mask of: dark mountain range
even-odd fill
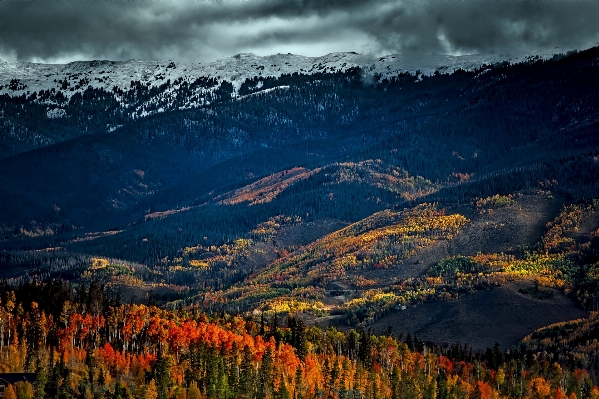
[[[244,86],[253,86],[249,80],[237,92],[242,96],[231,99],[233,87],[223,80],[211,103],[196,109],[176,110],[131,120],[112,94],[101,89],[90,89],[64,100],[69,118],[47,119],[46,105],[39,101],[42,94],[17,97],[3,96],[1,103],[5,138],[25,132],[40,132],[39,137],[57,137],[60,142],[1,159],[0,163],[3,240],[24,235],[57,234],[75,229],[84,231],[122,227],[149,212],[162,211],[199,203],[220,192],[243,185],[277,171],[298,166],[312,168],[338,162],[378,159],[440,185],[441,192],[464,192],[463,196],[476,196],[486,180],[496,180],[517,170],[531,176],[515,182],[516,186],[536,185],[538,180],[559,180],[559,189],[578,197],[593,196],[597,130],[597,89],[594,77],[597,65],[597,48],[548,60],[533,60],[515,65],[499,64],[472,71],[416,78],[408,74],[389,77],[376,84],[366,84],[358,67],[344,72],[286,75],[266,80],[264,93],[243,98]],[[139,98],[152,95],[144,86],[133,86],[127,95]],[[462,184],[468,175],[468,187],[454,188],[458,182]],[[111,132],[104,132],[105,126],[122,126]],[[265,90],[270,87],[286,87],[280,90]]]

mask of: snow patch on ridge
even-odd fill
[[[431,55],[415,59],[407,59],[399,55],[376,57],[350,53],[333,53],[320,57],[308,57],[291,54],[279,54],[267,56],[261,56],[245,53],[207,63],[177,63],[170,61],[143,61],[139,60],[119,61],[81,61],[64,64],[41,64],[24,62],[12,63],[0,61],[0,93],[15,96],[46,90],[61,91],[68,99],[76,93],[85,91],[88,87],[101,88],[110,92],[115,87],[125,91],[129,89],[132,81],[138,81],[147,87],[158,87],[169,81],[174,88],[185,82],[190,83],[201,77],[214,78],[219,82],[228,81],[238,90],[245,80],[257,77],[272,77],[277,78],[284,74],[304,74],[344,72],[352,68],[361,68],[367,74],[384,78],[407,72],[412,74],[418,71],[426,75],[432,75],[437,69],[441,72],[452,72],[457,69],[472,70],[484,64],[490,64],[504,60],[499,56],[464,55],[460,56],[442,55]],[[545,51],[542,56],[551,54]]]
[[[67,116],[68,108],[56,94],[61,94],[69,101],[76,93],[83,93],[89,88],[99,89],[111,94],[132,119],[177,109],[201,108],[211,104],[212,96],[225,82],[233,86],[232,100],[289,88],[285,86],[263,89],[264,84],[261,79],[279,78],[283,75],[312,75],[320,73],[346,72],[353,69],[360,69],[365,81],[371,84],[406,73],[417,76],[418,80],[437,71],[444,73],[451,73],[458,69],[471,70],[506,60],[500,56],[464,55],[429,55],[414,60],[397,55],[375,57],[352,52],[327,54],[321,57],[308,57],[291,54],[280,54],[265,56],[244,53],[207,63],[178,63],[171,61],[143,61],[139,60],[119,61],[81,61],[64,64],[44,64],[24,62],[11,63],[0,60],[0,95],[26,96],[38,103],[45,104],[49,107],[47,118],[61,118]],[[247,79],[256,81],[251,94],[240,96],[239,91]],[[557,49],[553,49],[532,54],[543,58],[550,58]],[[151,96],[136,100],[135,90],[138,86]],[[519,62],[526,58],[522,57],[507,62]],[[43,90],[51,95],[39,96]],[[38,94],[36,99],[32,97],[34,93]]]
[[[61,108],[53,108],[55,109],[51,109],[47,110],[46,115],[48,119],[60,119],[66,117],[67,115],[65,110]]]

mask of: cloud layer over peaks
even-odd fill
[[[319,56],[330,52],[349,51],[376,55],[400,53],[408,57],[434,53],[453,54],[493,54],[518,55],[536,50],[558,47],[563,50],[598,45],[599,39],[599,1],[508,0],[504,1],[381,0],[281,0],[259,1],[226,0],[118,1],[47,1],[0,0],[0,59],[59,63],[77,60],[105,59],[116,60],[139,59],[168,59],[191,62],[203,62],[243,52],[251,52],[261,55],[290,52],[310,56]]]

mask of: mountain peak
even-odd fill
[[[241,53],[225,58],[206,63],[183,63],[167,60],[135,60],[119,61],[105,60],[77,61],[66,64],[44,64],[25,62],[10,63],[0,60],[0,93],[15,96],[51,89],[62,91],[67,98],[78,92],[85,91],[88,87],[101,88],[110,91],[115,87],[125,90],[130,86],[131,81],[138,81],[147,86],[157,87],[168,81],[192,82],[199,78],[215,78],[219,82],[228,81],[237,86],[246,80],[256,77],[279,77],[285,74],[306,74],[340,72],[353,68],[361,68],[369,74],[384,77],[396,76],[401,73],[414,73],[418,71],[429,76],[437,70],[450,73],[457,69],[469,70],[504,60],[501,56],[466,55],[456,56],[438,54],[412,58],[397,54],[381,56],[365,55],[354,52],[336,52],[317,57],[309,57],[290,53],[261,56],[251,53]],[[16,81],[20,84],[10,84]],[[550,54],[546,52],[539,55]]]

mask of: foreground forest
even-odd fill
[[[598,398],[599,390],[593,383],[586,367],[597,367],[597,356],[589,356],[589,349],[569,342],[571,351],[561,360],[556,351],[552,357],[546,350],[559,330],[586,334],[598,324],[596,312],[587,321],[554,326],[528,337],[520,347],[503,352],[496,347],[485,352],[474,352],[466,345],[441,346],[423,342],[411,337],[375,336],[366,331],[344,333],[332,328],[306,327],[302,321],[292,317],[264,319],[257,323],[250,319],[224,315],[208,318],[195,308],[170,311],[147,305],[123,305],[108,297],[100,286],[94,285],[74,291],[68,283],[50,282],[23,286],[19,290],[5,292],[2,309],[1,365],[4,371],[36,370],[35,388],[28,383],[17,383],[18,397],[101,398],[313,398],[492,398],[507,397],[554,398]],[[30,298],[43,300],[41,304]]]
[[[249,79],[239,88],[210,79],[201,81],[211,91],[210,103],[187,110],[170,103],[167,111],[130,119],[116,97],[136,101],[171,89],[168,82],[158,88],[132,82],[128,92],[90,89],[68,98],[52,92],[0,97],[0,148],[11,148],[0,162],[0,372],[35,371],[37,381],[8,387],[5,398],[341,398],[477,399],[506,398],[599,399],[599,127],[599,48],[514,64],[486,65],[477,70],[427,76],[402,73],[390,79],[368,78],[361,69]],[[45,117],[49,104],[66,110],[61,120]],[[24,131],[27,152],[13,145]],[[35,141],[34,137],[52,137],[51,145]]]

